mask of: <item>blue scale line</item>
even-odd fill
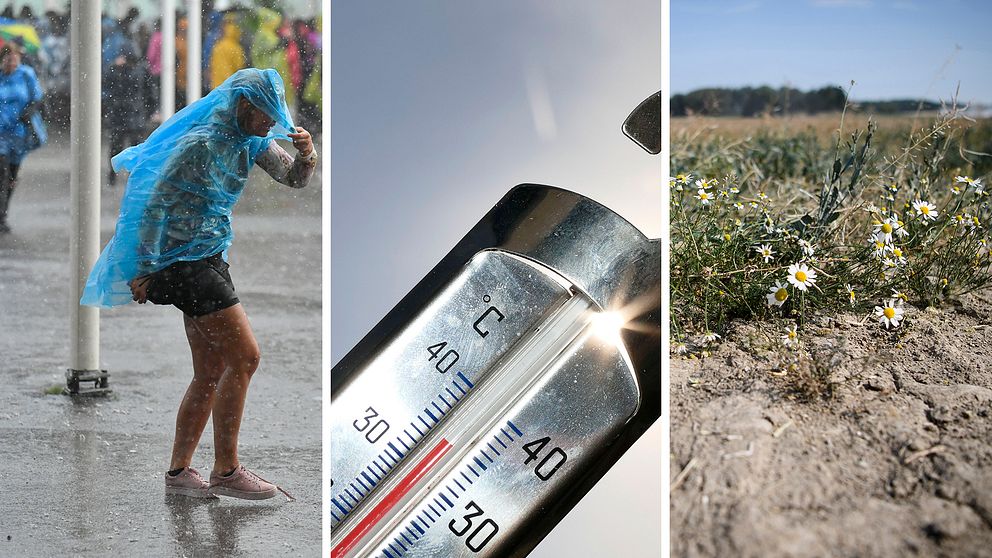
[[[443,393],[442,393],[438,395],[440,396],[439,397],[442,401],[448,408],[449,411],[454,407],[448,402]]]
[[[448,387],[445,387],[445,389],[450,396],[457,402],[460,398],[455,395]]]
[[[416,520],[412,520],[411,523],[420,533],[421,535],[425,535],[425,530],[420,527]]]
[[[390,543],[389,545],[389,549],[390,547],[396,555],[397,557],[402,556],[402,553],[399,551]]]
[[[376,485],[376,481],[375,483],[370,476],[364,471],[362,471],[361,474],[369,484],[373,489]]]
[[[460,490],[465,491],[465,489],[457,479],[453,479],[457,486],[458,485]]]
[[[468,469],[477,477],[479,477],[480,476],[478,472],[474,469],[472,468],[471,464],[467,464]]]
[[[451,493],[454,498],[456,499],[458,498],[458,494],[449,486],[446,487]]]
[[[467,392],[457,383],[458,382],[453,380],[452,382],[455,387],[461,392],[463,396],[467,395]]]
[[[387,469],[383,469],[378,463],[373,460],[373,463],[379,470],[383,475],[384,476],[388,474],[388,466]]]
[[[421,431],[413,421],[411,424],[411,425],[418,433],[422,438],[424,436],[424,432]]]
[[[363,488],[365,492],[364,494],[358,491],[358,487],[355,487],[354,483],[350,483],[350,486],[356,490],[363,498],[369,492],[369,488],[364,485],[364,483],[362,483],[360,478],[356,477],[356,480],[359,484]]]
[[[409,532],[412,537],[414,537],[414,540],[418,540],[420,537],[413,531],[409,525],[406,527],[406,531]]]
[[[405,430],[404,429],[404,434],[406,434],[411,440],[411,441],[414,445],[417,443],[417,439],[410,434],[410,433]]]
[[[494,436],[494,439],[505,449],[507,448],[506,444],[501,441],[498,437],[499,436]]]
[[[403,441],[402,437],[398,437],[397,440],[398,441],[402,444],[407,451],[408,453],[410,449],[410,446],[405,443],[405,441]]]
[[[393,450],[396,454],[401,459],[406,455],[400,451],[392,442],[387,442],[387,446]]]
[[[345,489],[343,493],[339,494],[340,500],[349,506],[349,509],[354,507],[355,503],[356,505],[358,500]],[[345,499],[345,495],[347,495],[349,499]],[[350,500],[354,500],[353,504]]]
[[[413,546],[413,544],[411,540],[406,536],[406,534],[401,531],[401,533],[400,534],[407,543],[409,546]]]
[[[343,507],[342,507],[340,503],[338,503],[337,499],[333,498],[332,499],[332,503],[334,503],[342,513],[342,514],[347,515],[348,511]]]
[[[483,462],[477,457],[474,457],[473,460],[480,466],[484,472],[487,468]]]
[[[402,542],[399,537],[395,537],[397,538],[394,538],[394,542],[400,546],[404,552],[408,551],[408,549],[402,543]]]
[[[387,558],[397,558],[386,549],[383,549],[383,552],[386,557]]]
[[[428,431],[430,430],[431,426],[425,421],[423,417],[418,415],[418,419],[423,423]]]
[[[431,524],[435,523],[435,521],[433,517],[431,517],[426,511],[422,514],[431,520]],[[426,525],[427,525],[427,521],[421,518],[421,521]]]
[[[512,436],[510,436],[501,426],[501,431],[507,438],[511,443],[514,440]]]
[[[387,467],[387,471],[393,468],[397,462],[387,451],[383,451],[378,457],[381,462]],[[389,458],[393,463],[387,462],[384,458],[384,456]]]
[[[428,408],[425,408],[424,411],[435,423],[435,425],[438,421],[438,419],[432,414]]]
[[[494,461],[485,451],[484,449],[479,451],[481,452],[480,453],[491,463],[495,462]]]
[[[470,485],[473,484],[473,480],[472,482],[469,477],[463,472],[460,472],[460,473],[463,477]]]
[[[506,424],[510,426],[517,435],[519,437],[523,437],[523,433],[510,421],[506,421],[508,422]]]
[[[462,372],[458,372],[457,375],[460,379],[461,378],[470,389],[474,387],[474,383],[473,385],[465,376]]]
[[[340,519],[335,512],[331,508],[330,512],[333,518],[337,521],[341,521],[341,517]]]
[[[441,494],[440,492],[439,497],[445,501],[449,507],[453,507],[454,506],[452,502],[442,493]]]
[[[445,416],[446,413],[438,406],[436,402],[432,402],[432,406],[440,413],[442,417]]]
[[[443,507],[445,506],[439,502],[437,498],[434,498],[434,501],[442,511],[444,511],[448,508]]]

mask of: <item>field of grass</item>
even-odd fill
[[[992,120],[973,121],[954,112],[870,119],[860,114],[758,119],[695,117],[675,119],[672,123],[671,160],[671,255],[673,348],[678,352],[704,348],[722,335],[731,319],[756,318],[780,322],[783,344],[799,347],[806,322],[815,314],[850,310],[871,313],[884,329],[898,329],[906,302],[923,308],[986,286],[992,281],[988,243],[991,214],[988,186],[992,160]]]

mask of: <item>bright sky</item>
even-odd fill
[[[847,86],[852,79],[856,81],[852,99],[916,98],[949,99],[960,81],[960,100],[992,104],[992,2],[977,0],[671,0],[671,81],[673,93],[683,93],[703,87],[731,87],[751,85],[794,86],[804,90],[829,85]]]

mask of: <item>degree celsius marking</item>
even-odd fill
[[[399,529],[399,534],[386,544],[378,558],[400,558],[406,554],[446,512],[455,507],[455,501],[467,492],[475,481],[480,478],[501,455],[488,440],[486,444],[493,456],[486,452],[485,448],[479,450],[468,459],[465,466],[450,473],[451,480],[439,487],[437,495],[420,504],[420,512]],[[506,447],[500,434],[511,444],[523,437],[523,432],[510,420],[491,438]],[[466,483],[458,482],[456,474],[468,482]],[[513,437],[510,432],[518,436]]]
[[[492,300],[490,296],[488,295],[484,295],[483,297],[483,301],[484,303],[488,303]]]
[[[476,385],[461,372],[457,372],[455,376],[436,397],[429,401],[427,405],[401,432],[399,436],[389,439],[384,448],[354,479],[341,487],[341,491],[332,495],[330,511],[332,519],[332,529],[342,522],[361,501],[365,499],[390,473],[452,409],[454,405],[466,396]]]

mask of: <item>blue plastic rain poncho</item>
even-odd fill
[[[227,250],[233,238],[230,215],[242,192],[255,159],[276,138],[286,138],[295,128],[286,103],[283,81],[275,70],[244,69],[237,72],[203,98],[181,110],[155,130],[144,143],[124,150],[112,159],[113,169],[130,171],[114,235],[89,275],[81,301],[85,305],[107,307],[124,304],[133,300],[128,283],[133,279],[162,269],[176,262],[199,260]],[[266,137],[247,135],[237,123],[238,100],[243,97],[276,121]]]
[[[10,75],[0,71],[0,156],[6,157],[10,163],[20,164],[27,152],[44,144],[48,139],[40,111],[34,111],[27,123],[21,120],[25,108],[42,100],[43,94],[34,70],[28,66],[21,64]]]

